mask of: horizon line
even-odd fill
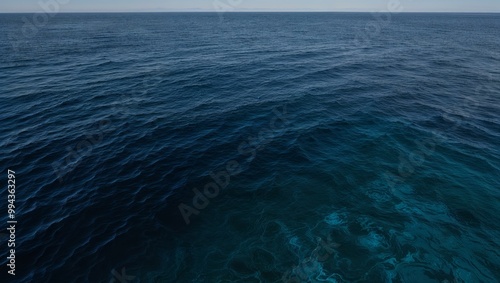
[[[382,13],[401,14],[424,13],[432,13],[455,14],[465,14],[469,13],[486,14],[495,14],[500,13],[500,9],[499,11],[405,11],[394,13],[382,11],[375,12],[371,11],[327,11],[305,10],[259,10],[237,11],[226,11],[204,10],[173,10],[169,11],[67,11],[63,12],[51,13],[49,14],[65,14],[88,13],[103,13],[101,14],[110,13],[217,13],[215,14],[222,13]],[[0,14],[29,14],[41,12],[46,12],[42,10],[38,10],[36,11],[26,11],[4,12],[0,12]]]

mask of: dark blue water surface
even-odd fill
[[[0,160],[2,188],[7,188],[7,168],[16,171],[16,277],[7,275],[7,238],[2,234],[1,282],[370,282],[500,282],[500,14],[402,14],[380,17],[370,14],[328,13],[167,13],[163,14],[58,14],[30,27],[22,19],[32,22],[32,15],[0,14]],[[3,190],[0,221],[5,229],[7,218],[7,193]]]

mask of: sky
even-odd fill
[[[390,5],[400,5],[403,12],[500,12],[500,0],[176,0],[55,0],[0,0],[0,12],[44,12],[44,3],[53,3],[45,5],[50,10],[55,2],[59,12],[154,12],[177,11],[206,11],[210,12],[231,11],[324,11],[387,12]]]

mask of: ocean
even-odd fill
[[[500,278],[500,14],[466,14],[413,13],[391,14],[349,13],[154,13],[58,14],[42,17],[30,14],[0,14],[0,159],[2,190],[0,282],[81,282],[376,282],[495,283]],[[15,171],[15,276],[8,274],[9,255],[8,170]]]

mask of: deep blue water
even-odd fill
[[[23,25],[23,16],[30,20],[32,15],[0,14],[0,160],[2,188],[7,186],[7,168],[16,171],[17,259],[16,277],[7,276],[5,232],[1,243],[1,282],[437,282],[500,282],[500,14],[398,14],[382,22],[370,14],[328,13],[243,13],[219,15],[215,13],[160,14],[58,14],[34,29]],[[7,191],[2,189],[0,222],[6,226]]]

